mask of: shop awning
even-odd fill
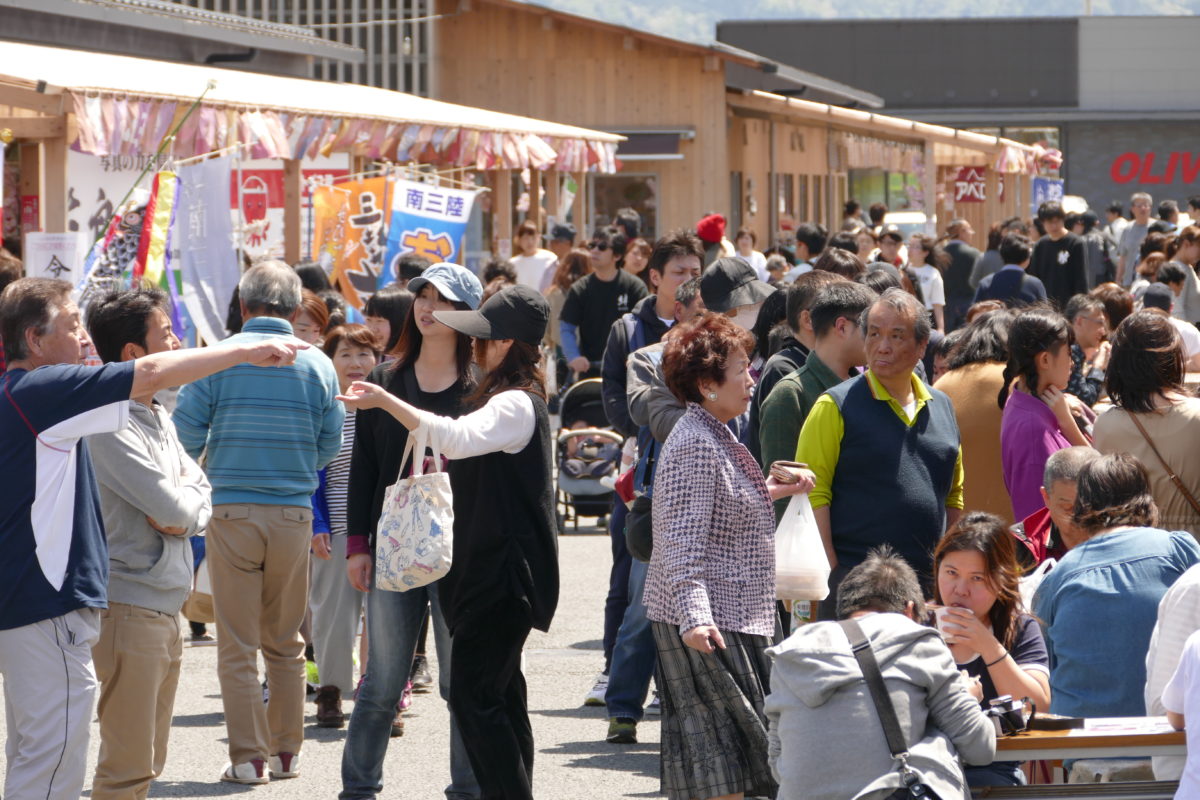
[[[485,169],[555,168],[565,171],[615,172],[618,135],[438,101],[367,86],[291,78],[211,67],[0,41],[0,103],[75,114],[75,149],[101,156],[151,151],[197,98],[204,94],[203,102],[182,127],[173,148],[176,156],[189,157],[241,143],[252,143],[254,157],[293,158],[340,152],[394,161]]]

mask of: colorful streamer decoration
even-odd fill
[[[135,285],[144,280],[151,285],[158,286],[161,282],[167,266],[167,256],[170,230],[178,187],[178,179],[174,172],[162,171],[155,174],[145,213],[138,252],[133,267],[133,280]]]

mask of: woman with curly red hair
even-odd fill
[[[653,513],[654,548],[647,575],[644,600],[660,658],[659,689],[662,706],[662,788],[670,800],[774,796],[777,787],[767,763],[767,734],[763,704],[768,685],[769,661],[763,650],[777,639],[775,608],[774,517],[772,500],[810,490],[813,474],[797,469],[792,484],[764,481],[761,468],[727,426],[748,409],[754,384],[749,372],[753,337],[726,317],[710,313],[674,328],[665,339],[662,367],[667,387],[687,408],[665,443],[656,467]]]

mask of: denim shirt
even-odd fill
[[[1161,598],[1178,577],[1200,560],[1200,547],[1190,533],[1146,528],[1135,528],[1100,534],[1070,550],[1046,577],[1035,594],[1033,612],[1041,621],[1050,660],[1051,713],[1072,716],[1144,716],[1145,661]]]

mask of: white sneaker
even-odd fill
[[[281,753],[269,757],[269,769],[270,777],[274,779],[282,779],[299,777],[300,753]]]
[[[264,769],[264,762],[260,759],[252,759],[251,761],[235,765],[229,763],[220,777],[220,781],[240,784],[253,785],[269,783],[269,778]]]
[[[607,704],[605,698],[608,685],[608,675],[602,672],[598,676],[593,687],[587,694],[584,701],[584,706],[603,706]]]
[[[645,713],[648,715],[661,715],[661,702],[657,691],[655,691],[652,699],[645,709]]]

